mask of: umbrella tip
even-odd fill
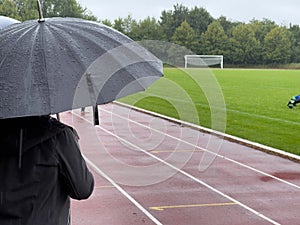
[[[37,4],[39,16],[39,18],[38,22],[44,22],[45,20],[43,16],[42,9],[41,5],[40,0],[37,0]]]

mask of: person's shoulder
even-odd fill
[[[72,127],[67,125],[67,124],[61,122],[54,118],[50,118],[50,122],[49,120],[51,127],[50,125],[50,129],[60,131],[69,130],[73,130],[73,128]]]
[[[51,129],[58,133],[65,132],[66,134],[70,134],[74,135],[76,139],[79,139],[79,137],[75,129],[72,127],[55,119],[56,118],[51,118]]]

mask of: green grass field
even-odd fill
[[[300,155],[300,139],[299,135],[300,127],[300,105],[292,110],[286,106],[289,99],[294,95],[300,94],[300,71],[296,70],[275,70],[219,69],[209,70],[191,69],[186,71],[173,68],[165,68],[164,72],[165,76],[153,84],[147,91],[126,97],[120,100],[123,102],[179,119],[198,124],[202,126],[218,130],[239,137],[283,150],[289,152]],[[225,123],[226,127],[222,127]]]

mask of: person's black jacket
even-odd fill
[[[86,164],[80,152],[75,131],[71,128],[47,116],[42,117],[29,117],[13,119],[0,119],[0,217],[0,225],[67,225],[69,219],[70,197],[78,200],[87,198],[91,195],[94,185],[94,180],[92,175],[87,168]]]

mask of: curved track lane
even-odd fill
[[[95,191],[90,199],[82,202],[72,201],[72,225],[87,224],[133,225],[148,224],[181,225],[209,224],[298,224],[300,217],[299,213],[300,205],[300,164],[219,138],[179,124],[120,106],[115,104],[109,104],[99,107],[100,115],[100,127],[94,127],[91,123],[91,112],[81,116],[79,111],[68,112],[61,115],[62,120],[76,128],[81,138],[80,143],[84,155],[96,179]],[[212,142],[221,147],[213,150]]]

